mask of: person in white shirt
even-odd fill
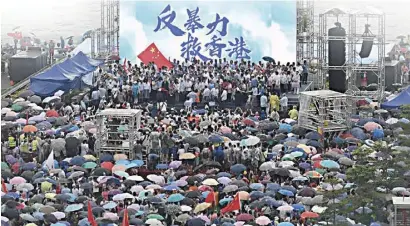
[[[283,94],[282,98],[280,99],[280,103],[281,109],[283,112],[287,112],[288,106],[288,96],[287,98],[286,94]]]
[[[209,86],[206,86],[202,94],[203,98],[203,99],[205,102],[209,102],[211,99],[211,90],[207,87]]]
[[[212,99],[215,100],[218,98],[219,90],[215,87],[214,86],[211,90]]]
[[[266,95],[264,94],[262,94],[260,98],[260,103],[261,111],[265,112],[265,114],[268,106],[268,100]]]
[[[224,89],[221,94],[221,101],[224,102],[226,101],[228,97],[228,93],[226,89]]]

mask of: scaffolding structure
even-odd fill
[[[128,155],[129,159],[134,159],[134,154],[133,149],[136,144],[138,137],[138,129],[140,128],[142,111],[134,109],[105,109],[96,115],[97,134],[96,145],[96,152],[97,156],[107,152],[113,154],[120,153]]]
[[[100,29],[96,30],[96,38],[97,44],[98,58],[107,58],[113,56],[119,56],[119,27],[120,19],[119,21],[120,9],[120,5],[119,0],[101,0],[101,25]]]
[[[297,25],[296,56],[297,62],[303,63],[304,60],[311,61],[314,57],[314,46],[315,42],[314,25],[314,0],[296,0],[297,8]]]
[[[319,80],[320,88],[325,90],[327,77],[329,70],[341,70],[345,72],[348,80],[347,94],[356,97],[368,97],[376,99],[380,102],[384,98],[385,80],[385,61],[384,57],[385,53],[385,14],[378,12],[347,12],[338,8],[334,8],[324,13],[319,15],[319,31],[317,36],[318,42],[318,72],[317,76]],[[340,40],[345,41],[346,47],[346,61],[344,65],[340,66],[329,66],[328,61],[328,45],[331,40]],[[361,91],[357,88],[356,83],[358,76],[365,71],[368,72],[374,72],[378,78],[377,91]],[[359,56],[360,46],[364,40],[369,40],[373,41],[373,51],[378,51],[377,58],[373,62],[367,63],[362,63],[362,60]],[[328,36],[328,29],[332,27],[335,22],[341,23],[346,32],[346,37]],[[364,34],[367,25],[376,25],[376,28],[371,27],[371,34]]]
[[[320,129],[323,133],[344,131],[348,129],[350,125],[350,115],[352,103],[352,99],[350,95],[344,94],[329,90],[318,90],[316,91],[312,91],[302,92],[299,99],[300,105],[298,120],[298,125],[303,128],[310,130],[316,131]]]

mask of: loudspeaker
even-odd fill
[[[347,83],[346,82],[346,73],[342,70],[329,70],[329,89],[337,92],[344,93],[346,92]]]
[[[364,41],[363,41],[359,55],[361,58],[365,58],[369,57],[370,54],[373,46],[373,40],[366,40]]]
[[[330,40],[329,43],[328,53],[329,57],[328,61],[330,66],[343,66],[346,61],[346,48],[344,40]],[[346,92],[346,75],[345,71],[341,70],[329,70],[329,89],[334,91],[343,93]],[[343,27],[336,27],[332,28],[328,31],[329,36],[344,37],[347,35]]]

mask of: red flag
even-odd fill
[[[130,226],[129,221],[128,212],[127,208],[125,208],[123,218],[122,226]]]
[[[93,216],[91,205],[91,201],[88,201],[88,220],[91,226],[98,226],[98,225],[95,219],[94,218],[94,214]]]
[[[222,209],[221,208],[221,213],[224,214],[228,212],[235,211],[235,210],[239,210],[241,209],[241,205],[239,195],[239,193],[237,193],[232,201],[233,202],[230,202],[227,206]]]
[[[123,66],[124,71],[127,72],[128,72],[127,65],[127,61],[125,57],[124,61]]]
[[[214,191],[210,191],[212,192],[209,192],[205,200],[206,203],[211,203],[212,205],[215,201],[215,195]]]
[[[7,33],[8,36],[14,38],[14,39],[18,39],[18,40],[22,39],[22,33],[20,32],[17,32],[13,33]]]
[[[7,189],[6,185],[3,179],[2,182],[2,191],[5,193],[9,192],[7,190]]]
[[[173,67],[172,63],[167,59],[164,56],[159,50],[156,46],[155,43],[152,43],[142,52],[138,55],[138,58],[145,64],[149,64],[150,62],[154,62],[154,64],[156,64],[158,68],[162,68],[164,66],[168,68],[169,69]]]

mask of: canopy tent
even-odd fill
[[[81,52],[71,58],[67,59],[61,63],[55,65],[48,70],[30,79],[30,88],[36,95],[43,96],[48,96],[52,95],[59,90],[68,91],[72,89],[78,89],[86,85],[90,85],[90,83],[82,80],[86,77],[88,82],[90,73],[96,70],[97,66],[103,64],[103,61],[91,59]]]
[[[393,99],[382,104],[381,107],[384,109],[391,109],[398,108],[403,105],[407,105],[410,104],[410,87],[409,87],[403,91],[397,96]]]

